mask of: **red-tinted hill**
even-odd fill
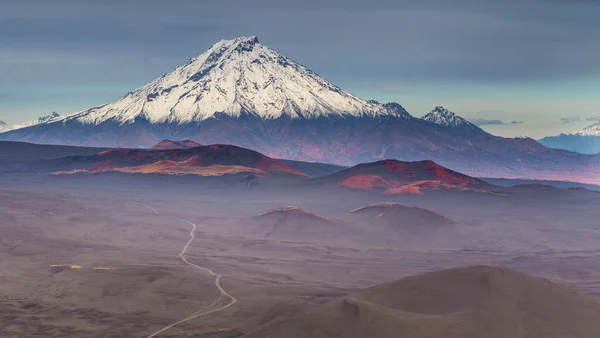
[[[260,175],[267,175],[280,174],[298,176],[306,176],[305,174],[276,160],[254,151],[239,147],[228,145],[211,145],[184,149],[153,150],[147,149],[116,149],[104,151],[94,155],[86,156],[74,156],[55,160],[56,174],[103,172],[108,172],[112,171],[130,173],[165,174],[180,175],[218,176],[229,174],[249,173]]]
[[[158,143],[151,148],[152,149],[162,150],[171,149],[184,149],[197,147],[202,146],[201,144],[191,140],[188,140],[174,141],[166,139]]]
[[[441,166],[432,161],[405,162],[394,160],[385,160],[376,162],[361,164],[320,179],[325,182],[333,182],[346,188],[364,190],[377,190],[389,195],[398,194],[422,194],[427,190],[445,190],[482,192],[494,186],[486,182],[454,171]]]

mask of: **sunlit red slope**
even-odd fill
[[[151,150],[147,149],[115,149],[88,156],[75,156],[56,160],[58,168],[62,168],[54,173],[59,174],[107,172],[115,172],[156,174],[215,176],[245,173],[261,175],[282,175],[305,176],[305,174],[278,161],[254,151],[239,147],[228,145],[211,145],[184,149]]]
[[[443,190],[466,191],[485,192],[494,186],[484,181],[450,170],[431,161],[404,162],[395,160],[385,160],[376,162],[361,164],[323,178],[324,182],[334,182],[340,186],[351,189],[379,191],[387,195],[402,194],[422,194],[428,190]]]

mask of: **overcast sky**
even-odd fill
[[[421,116],[440,104],[464,117],[476,120],[485,129],[499,135],[540,137],[570,131],[591,124],[600,114],[600,0],[504,0],[500,1],[460,0],[411,0],[363,1],[351,0],[257,1],[151,0],[137,1],[115,0],[90,1],[74,0],[0,0],[0,120],[16,124],[55,111],[63,115],[112,101],[198,55],[219,40],[256,34],[262,43],[305,65],[337,85],[363,98],[399,102],[414,116]]]

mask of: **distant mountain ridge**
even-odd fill
[[[573,179],[600,177],[600,159],[560,150],[550,149],[531,139],[516,138],[510,139],[494,136],[480,129],[459,116],[442,107],[437,107],[423,119],[413,117],[398,103],[382,103],[372,100],[363,100],[337,87],[302,65],[260,43],[255,36],[220,41],[203,54],[114,102],[28,127],[0,134],[0,139],[36,143],[135,148],[148,148],[163,140],[189,140],[202,144],[231,144],[255,150],[275,158],[349,165],[392,158],[404,161],[432,160],[446,167],[475,176],[516,178]]]
[[[593,124],[570,134],[572,135],[589,136],[600,136],[600,122],[597,122]]]
[[[545,137],[539,142],[549,147],[568,150],[586,154],[600,154],[600,121],[589,126],[573,132],[556,136]]]

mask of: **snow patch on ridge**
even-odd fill
[[[596,123],[589,126],[574,132],[570,133],[570,135],[589,136],[600,136],[600,121]]]
[[[431,112],[422,117],[423,120],[445,127],[469,131],[483,132],[483,130],[472,123],[441,106],[436,106]]]

